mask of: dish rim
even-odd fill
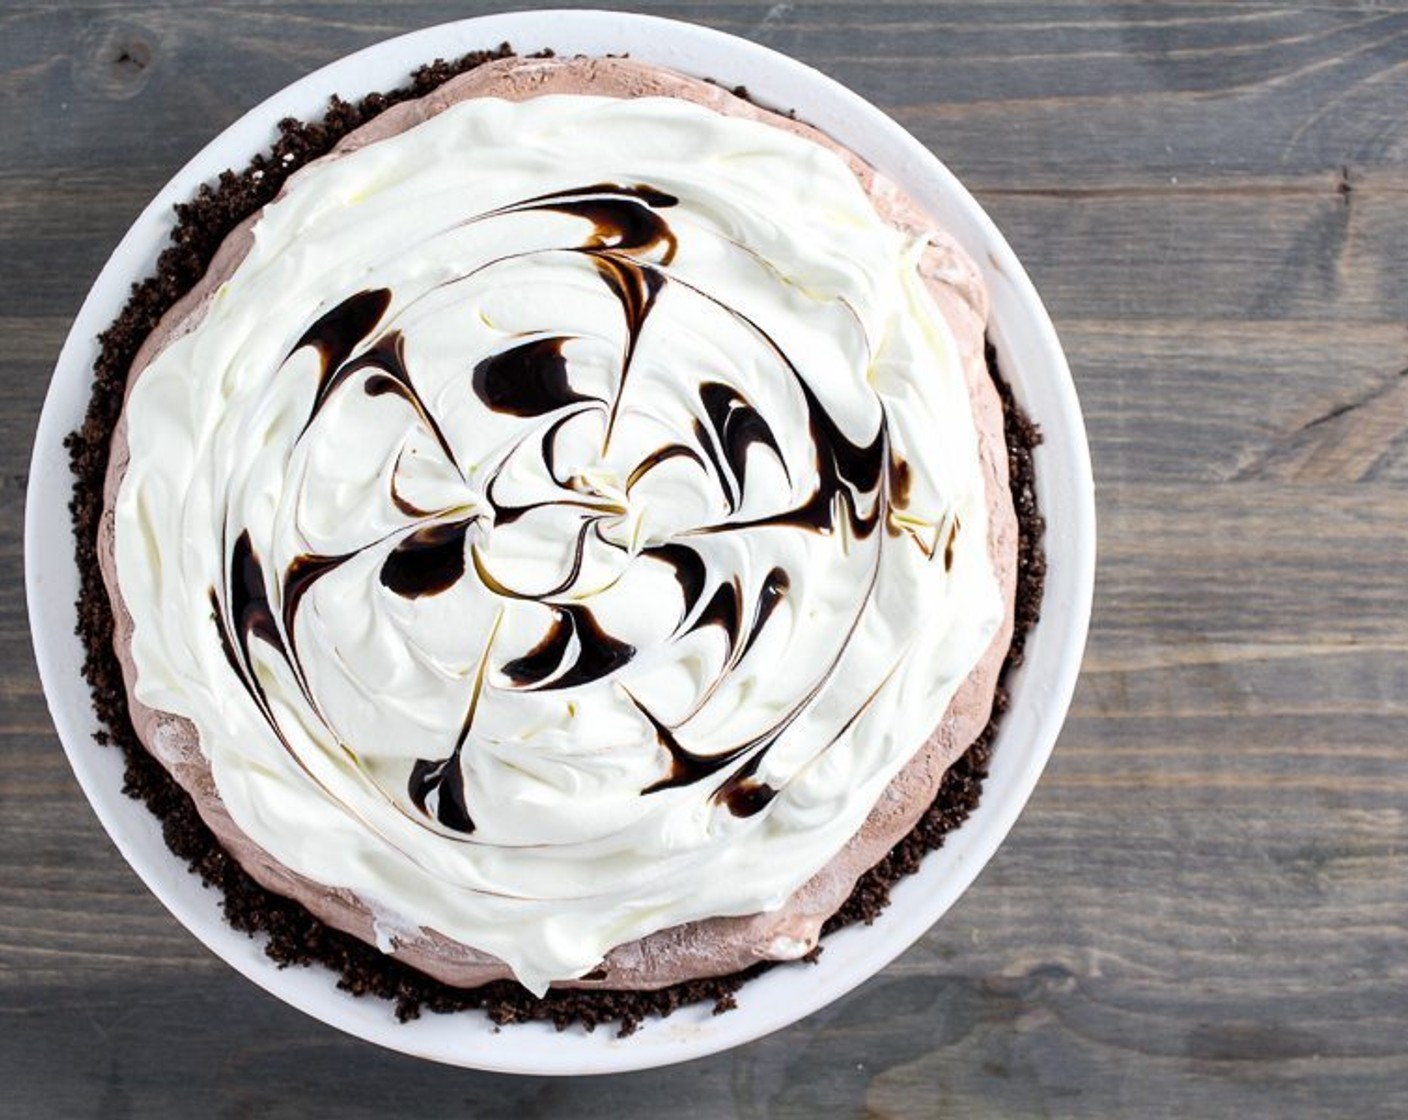
[[[768,47],[700,26],[654,16],[609,11],[549,9],[469,18],[410,32],[343,57],[285,87],[241,116],[182,167],[135,220],[96,279],[66,339],[45,399],[32,456],[25,508],[25,584],[32,640],[48,706],[74,774],[108,835],[151,892],[211,951],[280,1000],[347,1033],[404,1053],[467,1068],[529,1074],[609,1073],[657,1067],[711,1054],[760,1038],[828,1005],[880,971],[943,916],[993,856],[1029,798],[1055,744],[1074,690],[1088,627],[1094,580],[1095,522],[1089,451],[1074,384],[1050,318],[1013,251],[980,206],[939,159],[878,108],[829,77]],[[747,89],[762,104],[796,108],[799,116],[845,144],[913,196],[972,253],[990,287],[993,310],[989,331],[1014,394],[1046,434],[1036,454],[1038,500],[1046,522],[1047,581],[1041,620],[1029,636],[1025,664],[1011,683],[1012,704],[1000,727],[982,799],[970,818],[893,891],[892,905],[875,925],[836,932],[817,965],[780,967],[748,982],[732,1012],[715,1018],[706,1004],[683,1008],[622,1040],[609,1030],[556,1032],[548,1023],[515,1024],[500,1031],[479,1011],[396,1022],[389,1002],[342,993],[327,968],[282,969],[262,953],[261,942],[225,924],[217,897],[166,848],[156,817],[121,792],[121,752],[94,745],[97,722],[81,668],[84,650],[74,631],[78,573],[67,510],[73,482],[62,437],[79,426],[89,397],[97,334],[118,315],[132,281],[151,273],[173,223],[172,208],[228,167],[239,167],[270,146],[281,118],[318,119],[332,93],[350,99],[401,84],[415,66],[505,42],[524,53],[548,47],[560,53],[621,54]]]

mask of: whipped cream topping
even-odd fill
[[[955,342],[917,272],[926,241],[886,226],[841,158],[802,137],[675,99],[548,96],[520,102],[465,100],[406,132],[308,167],[257,220],[252,248],[191,332],[173,341],[136,379],[126,412],[130,461],[115,504],[116,573],[132,619],[137,699],[193,721],[221,798],[240,829],[294,872],[365,899],[385,929],[429,928],[503,959],[530,990],[589,973],[612,947],[688,920],[773,910],[837,853],[929,733],[1002,621],[1001,595],[987,558],[985,496],[971,409]]]

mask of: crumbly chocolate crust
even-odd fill
[[[97,538],[111,438],[121,412],[128,372],[138,349],[166,311],[200,280],[224,237],[235,225],[273,200],[290,174],[328,151],[349,132],[396,103],[424,96],[457,75],[514,52],[506,44],[449,62],[439,60],[414,72],[410,83],[387,93],[374,93],[353,104],[333,97],[326,116],[317,124],[285,119],[270,153],[256,156],[242,172],[224,171],[214,186],[204,185],[192,201],[176,206],[177,223],[152,275],[134,286],[122,313],[101,336],[92,392],[83,425],[65,439],[76,481],[70,506],[81,582],[77,630],[86,652],[83,670],[100,724],[97,741],[121,749],[125,760],[124,794],[142,801],[162,823],[165,842],[208,885],[222,892],[224,915],[233,927],[268,939],[264,951],[281,966],[321,964],[333,969],[346,992],[392,999],[403,1022],[428,1011],[482,1010],[496,1024],[546,1019],[562,1030],[575,1022],[592,1031],[600,1023],[617,1022],[624,1037],[649,1016],[666,1016],[682,1005],[712,1000],[715,1014],[731,1009],[741,985],[772,966],[764,963],[728,976],[690,981],[656,991],[553,991],[538,999],[510,980],[462,990],[437,981],[312,917],[301,905],[261,888],[218,844],[188,796],[144,748],[132,726],[121,669],[113,649],[113,614],[98,571]],[[1044,583],[1043,521],[1036,503],[1032,454],[1042,438],[999,374],[991,344],[987,364],[1003,400],[1011,484],[1019,527],[1015,631],[996,694],[991,721],[969,750],[950,768],[933,803],[911,832],[859,880],[844,906],[825,924],[824,934],[857,922],[872,923],[886,906],[892,884],[912,872],[978,804],[998,724],[1009,703],[1005,682],[1023,659],[1026,634],[1038,618]]]

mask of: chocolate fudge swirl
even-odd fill
[[[955,344],[916,272],[924,244],[884,225],[841,160],[801,138],[678,101],[543,97],[527,102],[465,101],[406,133],[305,170],[260,218],[252,251],[217,293],[204,320],[141,373],[128,406],[130,460],[116,507],[118,577],[133,616],[138,698],[195,723],[222,798],[239,826],[278,859],[317,882],[354,891],[395,925],[428,927],[504,959],[532,989],[588,972],[612,946],[687,920],[775,908],[839,849],[926,734],[1001,622],[1001,601],[986,557],[985,502],[972,418]]]

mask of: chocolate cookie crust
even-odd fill
[[[87,651],[84,669],[103,730],[98,741],[118,745],[126,760],[125,792],[143,801],[161,821],[168,846],[208,883],[223,891],[225,917],[238,929],[267,935],[266,953],[282,965],[322,962],[335,970],[345,990],[393,999],[401,1019],[415,1017],[424,1008],[441,1012],[480,1007],[497,1023],[547,1018],[561,1028],[576,1021],[590,1029],[600,1022],[619,1021],[624,1035],[648,1015],[666,1015],[682,1004],[712,999],[717,1011],[732,1006],[735,991],[766,964],[729,976],[693,981],[656,991],[560,991],[538,999],[507,980],[467,991],[442,984],[319,922],[298,904],[260,888],[219,846],[184,792],[144,749],[131,725],[120,668],[112,649],[113,614],[99,576],[95,542],[111,436],[119,416],[129,369],[137,350],[164,313],[201,278],[220,243],[233,227],[273,199],[291,172],[327,152],[343,136],[392,105],[427,94],[456,75],[512,53],[506,45],[495,51],[477,52],[452,63],[438,61],[416,72],[407,86],[351,104],[335,98],[322,122],[281,121],[280,138],[268,155],[256,156],[242,172],[225,171],[214,187],[203,186],[193,201],[177,207],[177,226],[153,276],[136,285],[122,314],[101,337],[93,393],[83,427],[66,440],[76,478],[72,509],[81,577],[78,630]],[[1006,706],[1006,691],[999,685],[990,724],[964,757],[950,769],[937,798],[912,832],[859,881],[844,907],[827,923],[826,932],[857,921],[871,922],[887,903],[890,884],[912,871],[977,804],[997,721]],[[1012,491],[1020,525],[1016,631],[1002,676],[1020,662],[1026,631],[1037,616],[1044,565],[1040,549],[1041,522],[1032,488],[1031,451],[1040,438],[996,373],[991,348],[988,363],[1004,401]]]

